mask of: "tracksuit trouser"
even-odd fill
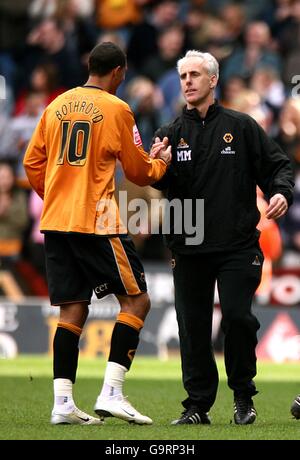
[[[175,291],[175,305],[179,330],[183,385],[189,397],[182,403],[185,408],[195,405],[201,410],[207,412],[215,402],[219,380],[218,373],[213,351],[211,338],[215,283],[217,284],[222,315],[221,326],[224,333],[224,355],[228,386],[233,390],[235,397],[239,395],[252,396],[257,393],[253,379],[256,374],[256,357],[255,348],[257,344],[257,331],[260,326],[258,321],[251,311],[251,305],[256,290],[260,282],[263,262],[263,255],[258,244],[253,247],[233,252],[185,255],[173,254],[173,271]]]

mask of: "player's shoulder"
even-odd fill
[[[131,111],[131,110],[128,104],[123,100],[118,97],[118,96],[107,93],[106,93],[108,98],[109,98],[111,104],[112,104],[116,107],[122,110]]]
[[[133,111],[129,105],[129,104],[122,100],[116,96],[112,96],[113,105],[114,109],[114,114],[119,118],[126,122],[131,122],[132,119],[134,119],[134,115]]]

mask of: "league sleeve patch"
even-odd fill
[[[141,146],[142,144],[142,140],[140,134],[136,125],[134,125],[133,130],[133,132],[134,142],[136,146]]]

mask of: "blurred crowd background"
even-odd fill
[[[60,93],[72,87],[82,85],[86,81],[88,54],[95,45],[103,41],[114,41],[126,51],[128,59],[128,74],[117,95],[129,103],[134,113],[145,149],[149,148],[154,131],[177,116],[183,105],[175,63],[190,48],[212,53],[220,63],[220,78],[216,97],[226,107],[248,113],[281,145],[292,161],[296,181],[295,201],[288,214],[277,223],[268,224],[262,219],[261,230],[268,229],[269,233],[265,239],[271,265],[300,267],[300,0],[99,0],[0,0],[0,74],[5,78],[5,95],[0,100],[0,270],[10,271],[27,295],[47,295],[43,249],[43,238],[38,229],[43,202],[30,190],[22,165],[24,152],[43,109]],[[139,253],[144,261],[165,261],[170,257],[159,234],[150,235],[147,221],[134,239]],[[128,191],[128,199],[141,197],[147,200],[161,197],[160,193],[149,187],[141,188],[128,182],[118,166],[116,174],[116,189]],[[260,207],[263,215],[265,205],[261,196]]]

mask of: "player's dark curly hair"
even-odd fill
[[[95,75],[102,76],[106,75],[113,69],[119,66],[124,68],[126,65],[126,56],[119,46],[111,42],[103,42],[102,44],[96,45],[90,54],[89,59],[89,75]]]

